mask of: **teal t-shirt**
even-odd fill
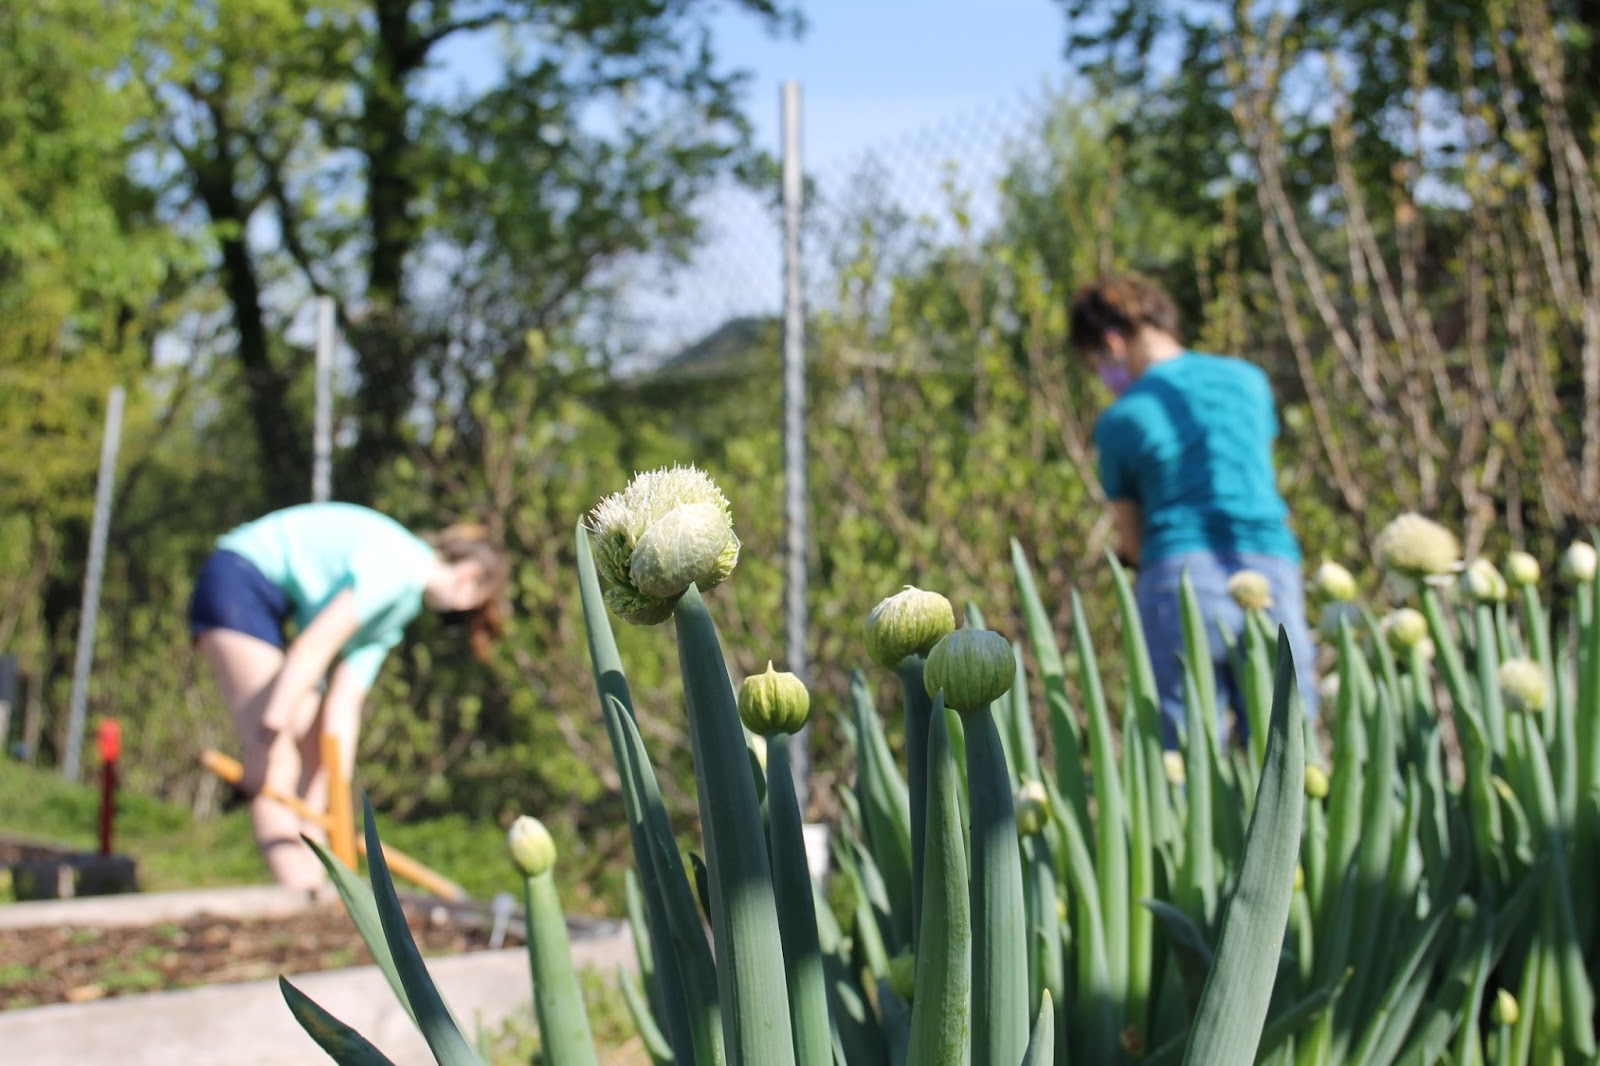
[[[360,626],[341,651],[345,664],[370,687],[390,649],[400,642],[405,626],[420,612],[424,585],[434,558],[433,548],[391,518],[366,508],[344,502],[290,506],[232,530],[217,540],[217,547],[243,556],[284,592],[294,606],[297,623],[303,627],[338,593],[347,587],[353,590]]]
[[[1101,480],[1109,499],[1137,502],[1142,514],[1141,560],[1144,564],[1189,551],[1252,552],[1299,562],[1300,547],[1287,523],[1288,509],[1276,486],[1272,447],[1279,428],[1268,377],[1259,367],[1239,359],[1190,351],[1151,366],[1097,421],[1094,434]]]

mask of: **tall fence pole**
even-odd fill
[[[63,775],[69,781],[78,781],[80,773],[88,689],[111,509],[125,398],[125,391],[120,385],[110,390],[98,475],[95,507],[77,642]]]
[[[315,359],[315,390],[312,495],[313,502],[325,502],[331,498],[332,441],[332,370],[335,342],[335,304],[331,297],[324,296],[318,299]]]
[[[781,90],[782,132],[782,190],[785,238],[784,249],[784,320],[783,379],[786,539],[785,609],[788,669],[809,682],[807,647],[808,522],[806,448],[805,328],[801,234],[803,186],[800,84],[787,80]],[[809,799],[809,726],[795,737],[791,748],[793,780],[802,813]]]

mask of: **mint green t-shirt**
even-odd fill
[[[1136,502],[1143,517],[1142,564],[1189,552],[1251,552],[1299,562],[1300,547],[1288,524],[1288,508],[1278,490],[1272,452],[1279,426],[1268,376],[1258,367],[1238,358],[1189,351],[1151,366],[1100,416],[1094,431],[1101,481],[1109,499]]]
[[[293,603],[297,622],[303,628],[339,591],[352,589],[360,626],[341,651],[345,665],[370,687],[390,649],[400,642],[405,626],[420,612],[424,585],[434,558],[434,549],[397,522],[373,510],[344,502],[290,506],[238,527],[219,538],[216,546],[246,558]]]

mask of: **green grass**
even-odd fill
[[[141,889],[151,891],[261,883],[270,879],[254,845],[248,812],[241,809],[216,818],[196,822],[187,809],[124,791],[119,795],[114,844],[115,851],[136,858]],[[516,878],[506,854],[504,831],[492,822],[473,822],[457,815],[417,824],[397,824],[379,815],[379,826],[383,839],[460,884],[475,897],[486,899],[500,891],[516,891]],[[90,851],[96,846],[99,805],[98,788],[66,783],[58,773],[6,762],[0,769],[0,832],[19,833]],[[0,901],[10,900],[9,878],[0,889]]]

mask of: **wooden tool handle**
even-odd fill
[[[445,900],[462,901],[470,898],[465,889],[402,851],[384,843],[383,855],[392,873]],[[231,784],[237,784],[243,779],[243,766],[238,761],[218,751],[207,749],[201,755],[201,763],[223,780]],[[261,795],[280,803],[301,817],[326,828],[328,823],[327,816],[314,810],[297,797],[284,795],[273,789],[263,788]],[[365,840],[358,835],[355,839],[356,849],[363,855],[368,854]]]

